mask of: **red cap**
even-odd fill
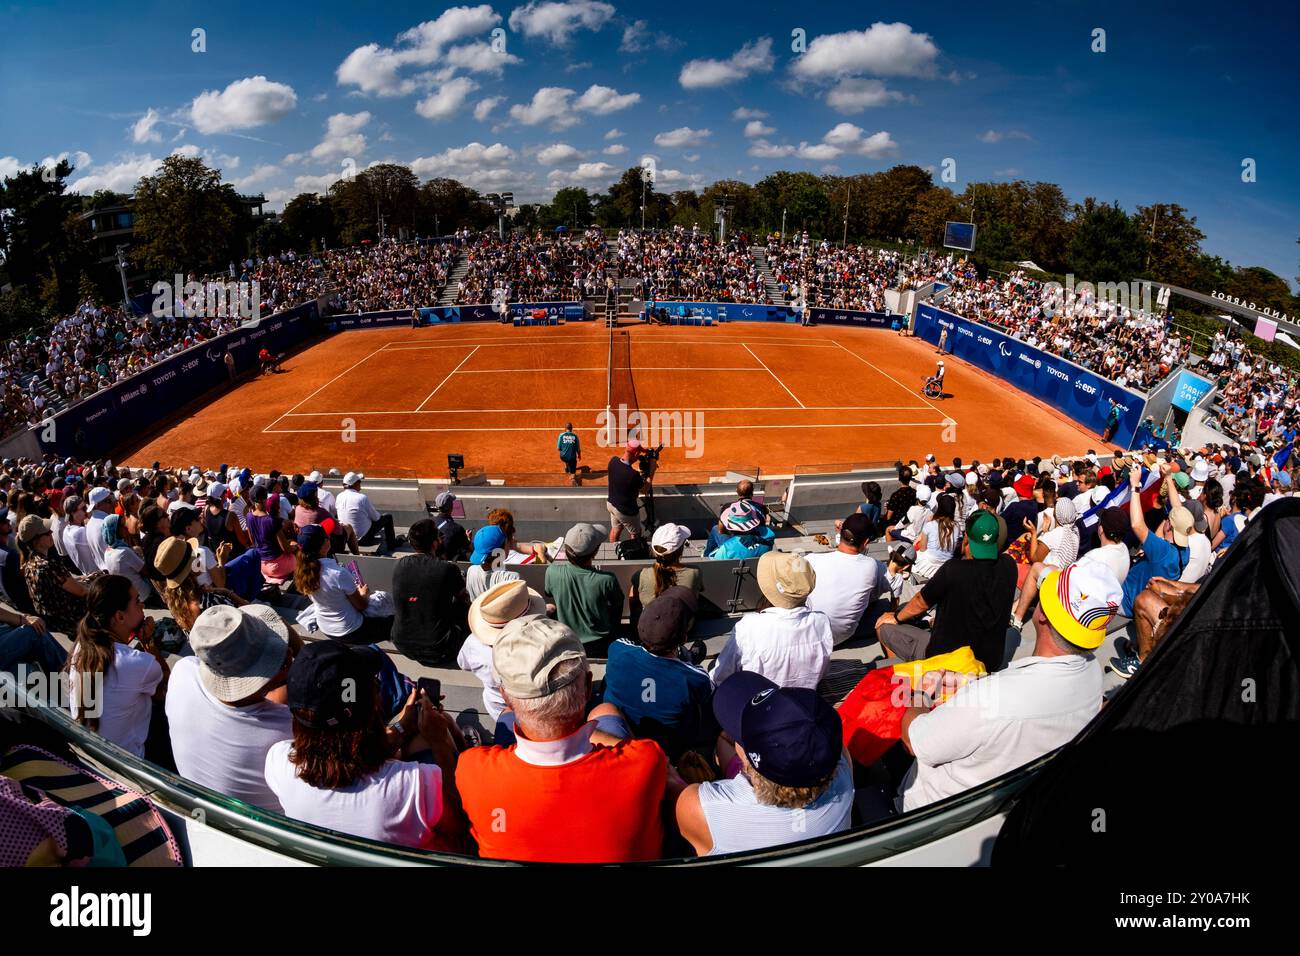
[[[325,532],[327,536],[332,536],[336,528],[336,521],[332,518],[325,518],[320,523],[320,525]]]
[[[1014,489],[1021,498],[1028,498],[1032,496],[1035,485],[1034,479],[1029,475],[1023,475],[1013,483]]]

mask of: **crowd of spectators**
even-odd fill
[[[578,300],[603,294],[611,274],[606,242],[600,229],[589,229],[580,236],[533,234],[511,234],[503,239],[487,232],[465,244],[467,269],[460,281],[456,299],[457,304],[500,302],[537,302]]]
[[[617,241],[617,255],[622,275],[636,277],[636,296],[648,300],[672,300],[771,303],[762,273],[750,249],[751,241],[745,232],[734,233],[721,246],[714,235],[695,227],[676,226],[664,231],[620,230]]]
[[[1206,423],[1240,442],[1256,445],[1268,454],[1291,446],[1300,430],[1300,386],[1295,371],[1251,351],[1239,338],[1219,331],[1200,367],[1215,379],[1219,392],[1215,405],[1207,416]]]
[[[364,476],[349,472],[337,497],[323,492],[320,475],[255,474],[242,467],[128,470],[105,463],[5,461],[0,480],[0,668],[70,669],[70,708],[77,721],[131,751],[240,801],[332,829],[406,846],[544,862],[617,862],[768,848],[924,807],[1028,762],[1067,742],[1103,705],[1102,644],[1116,617],[1132,621],[1108,666],[1119,679],[1132,676],[1156,647],[1211,569],[1263,507],[1300,488],[1300,462],[1266,458],[1245,448],[1213,447],[1096,456],[898,464],[897,484],[866,483],[861,505],[839,522],[826,550],[786,551],[767,539],[755,565],[761,608],[734,618],[713,662],[691,634],[702,604],[700,564],[682,558],[692,532],[669,522],[654,530],[649,566],[626,592],[593,560],[607,529],[580,522],[555,542],[519,542],[511,513],[498,508],[472,536],[452,518],[455,494],[440,495],[433,515],[408,529],[415,554],[398,558],[391,592],[367,587],[344,553],[393,530],[364,495]],[[897,727],[897,752],[876,769],[891,785],[885,801],[855,799],[854,712],[833,707],[825,685],[834,649],[855,641],[902,662],[945,660],[913,689]],[[428,697],[379,645],[390,639],[412,661],[467,670],[480,679],[493,742]],[[742,481],[707,545],[715,549],[769,527],[771,515]],[[531,590],[510,565],[548,563],[541,590]],[[603,679],[593,677],[590,658],[607,658]],[[889,548],[880,559],[867,553],[880,540]],[[468,576],[453,562],[470,554]]]
[[[913,255],[870,247],[854,245],[840,248],[825,240],[814,244],[805,231],[783,242],[778,234],[768,235],[766,257],[770,270],[788,302],[813,307],[881,312],[887,310],[883,292],[889,289],[905,291],[947,274],[956,266],[953,256],[924,251]]]

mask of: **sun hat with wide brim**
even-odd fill
[[[198,661],[200,681],[210,694],[224,703],[238,702],[259,692],[285,667],[288,656],[289,631],[285,622],[273,608],[263,604],[250,604],[240,608],[224,605],[208,608],[199,615],[190,630],[189,642]]]
[[[193,569],[192,564],[193,552],[187,540],[175,537],[169,537],[159,547],[154,558],[154,566],[164,577],[169,587],[180,587]]]
[[[487,590],[472,603],[468,612],[468,623],[471,633],[489,647],[493,645],[510,622],[520,618],[546,613],[546,603],[541,594],[530,588],[520,579],[501,583]]]

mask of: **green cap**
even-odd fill
[[[1192,483],[1190,476],[1186,472],[1178,471],[1173,474],[1173,479],[1176,486],[1181,489],[1187,489]]]
[[[980,511],[971,522],[968,534],[970,552],[973,559],[996,559],[999,553],[998,546],[999,529],[997,516],[990,512]]]

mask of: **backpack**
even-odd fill
[[[636,537],[625,541],[621,540],[616,544],[616,553],[618,558],[624,560],[645,560],[650,558],[650,550],[648,540],[644,537]]]

